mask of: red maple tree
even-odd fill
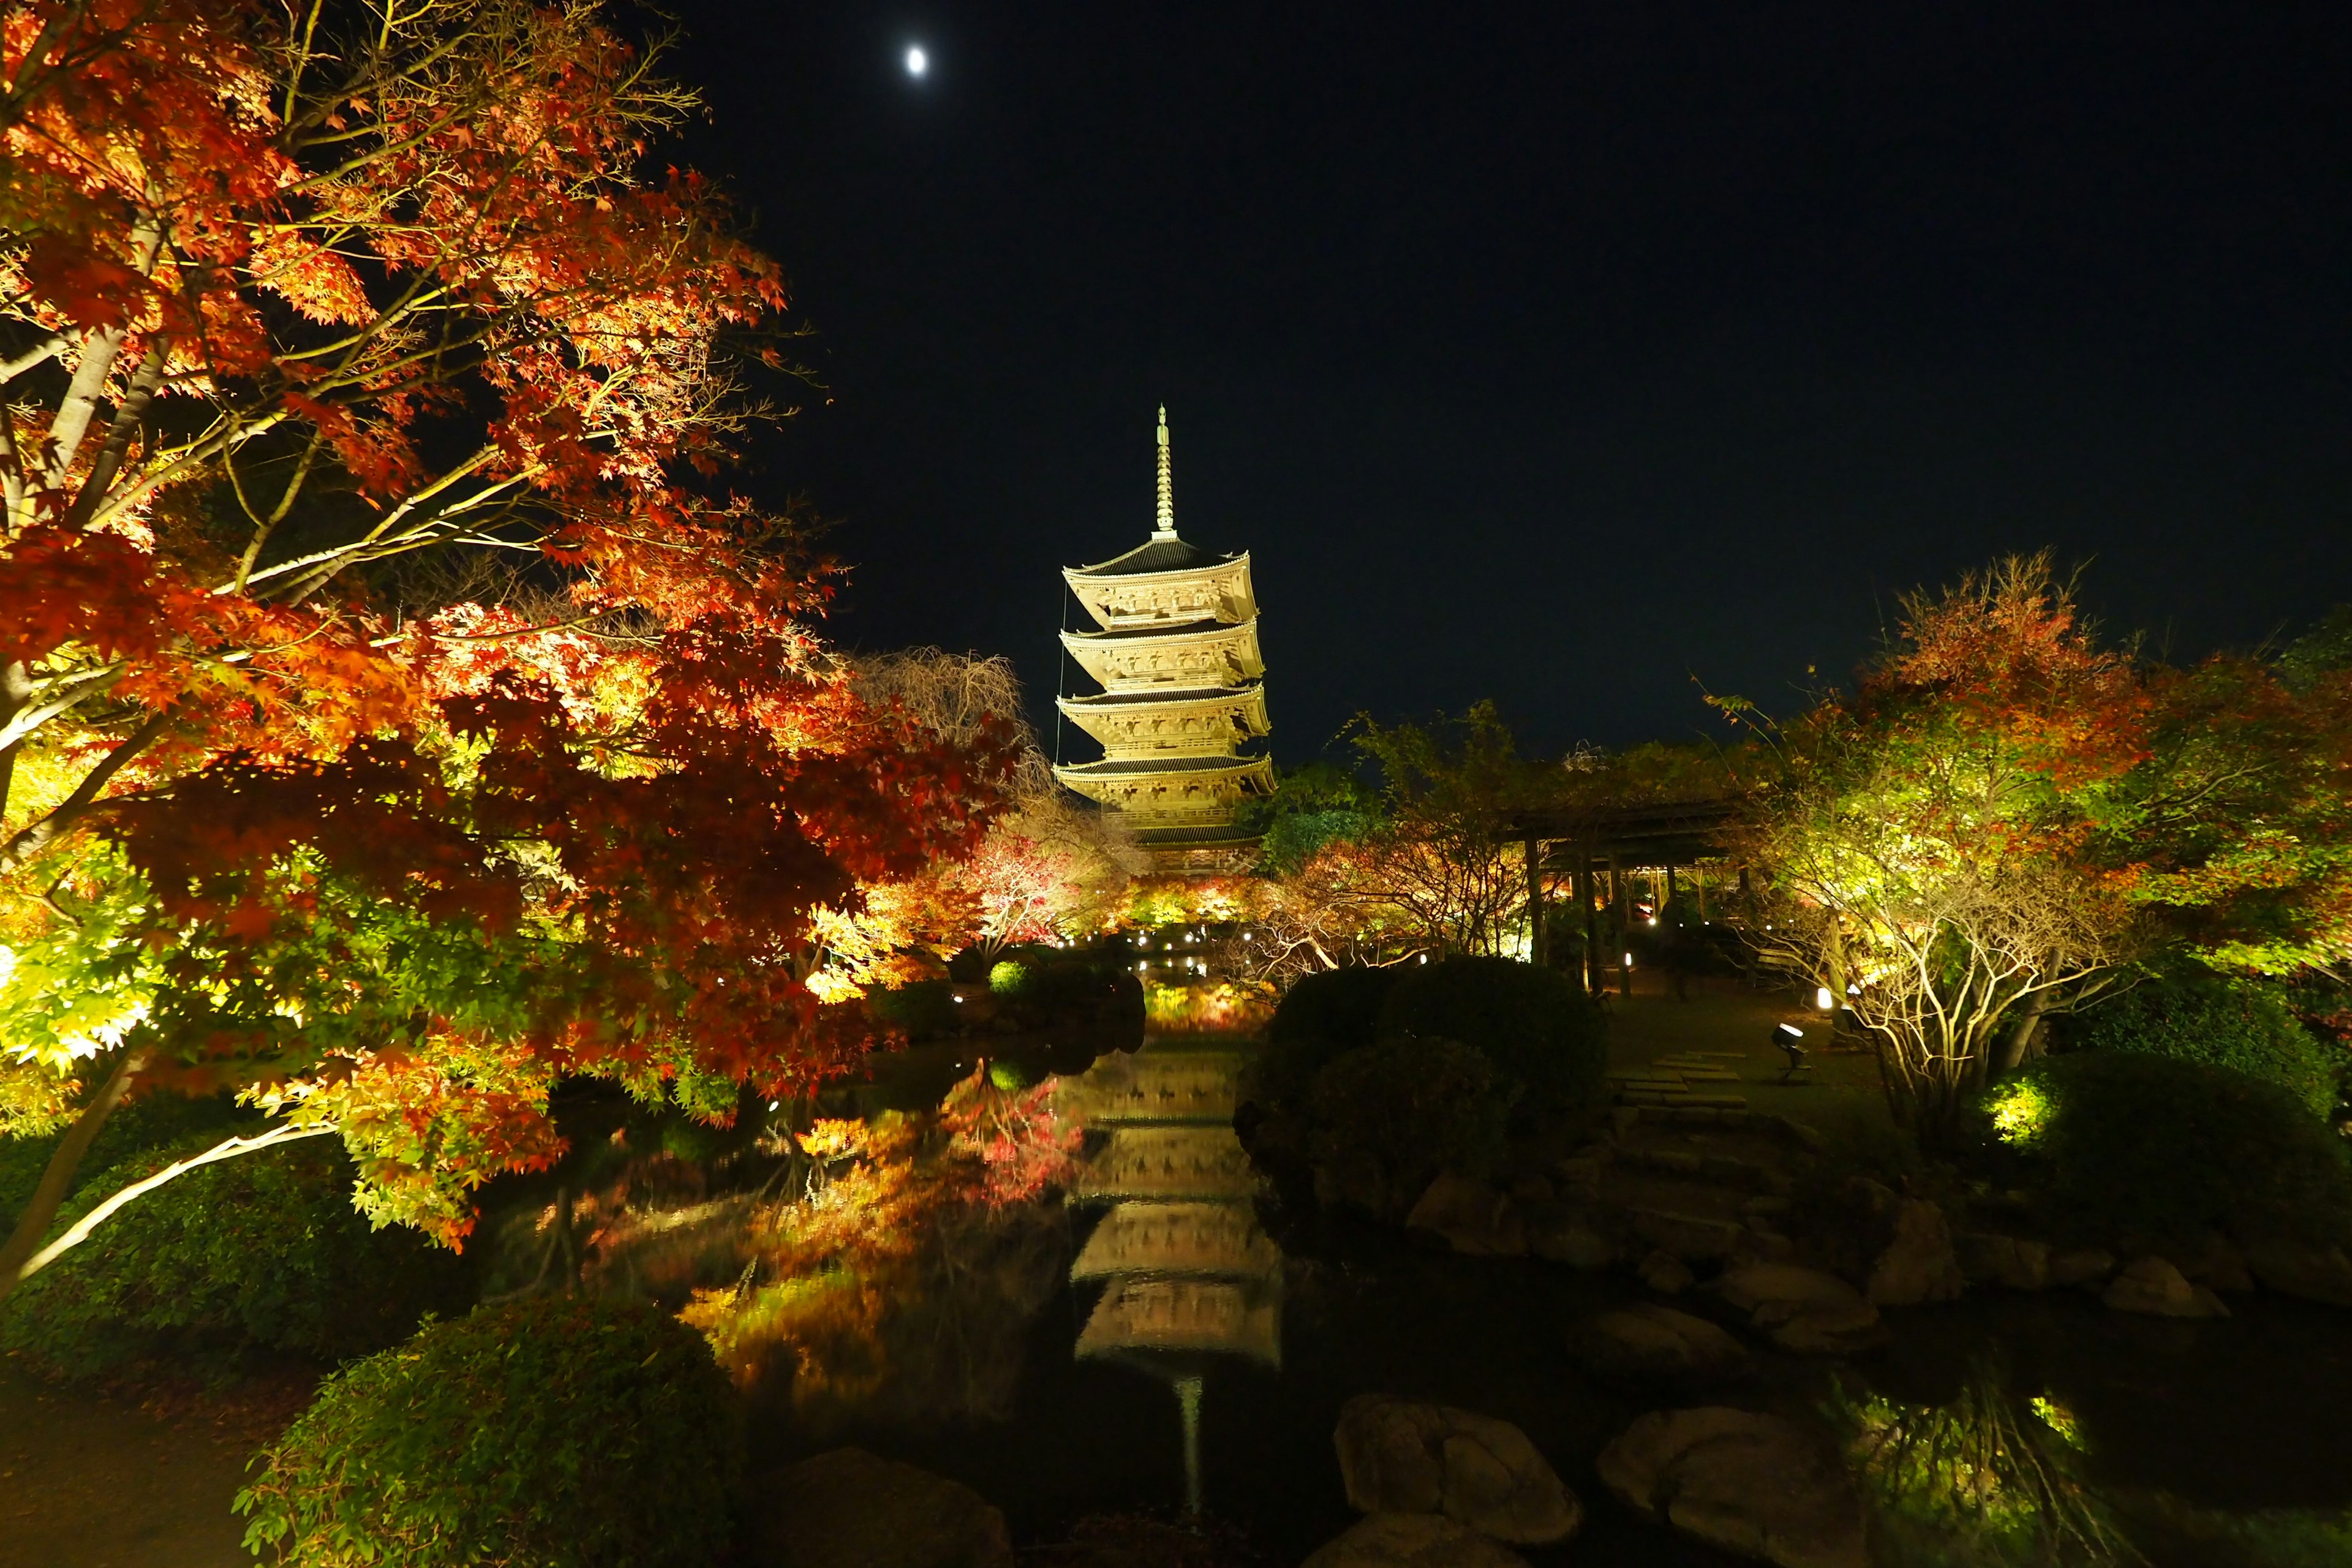
[[[773,349],[784,297],[778,267],[742,238],[719,192],[649,151],[697,102],[584,4],[399,7],[350,0],[276,9],[246,0],[30,0],[0,21],[0,938],[13,1077],[1,1106],[70,1126],[41,1189],[0,1255],[0,1294],[58,1248],[38,1249],[83,1148],[126,1093],[233,1086],[279,1114],[261,1140],[337,1131],[361,1161],[362,1206],[457,1240],[471,1221],[464,1193],[491,1174],[553,1158],[545,1093],[560,1073],[600,1073],[723,1117],[744,1083],[780,1092],[840,1069],[869,1043],[864,1016],[810,994],[811,911],[970,851],[1003,789],[1007,749],[990,732],[957,744],[858,698],[807,629],[834,577],[794,527],[726,488],[731,438],[767,410],[745,383]]]

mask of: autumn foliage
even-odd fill
[[[1009,744],[985,722],[953,740],[858,695],[808,629],[833,580],[796,528],[726,488],[732,437],[767,410],[746,378],[779,365],[780,269],[741,237],[720,193],[652,151],[695,100],[587,4],[259,6],[241,0],[37,0],[8,9],[0,39],[0,374],[9,406],[0,416],[0,938],[10,956],[0,999],[16,1086],[4,1101],[29,1120],[101,1116],[119,1094],[233,1085],[297,1121],[334,1126],[360,1158],[370,1211],[460,1237],[473,1184],[556,1153],[544,1099],[558,1074],[596,1073],[724,1118],[743,1084],[779,1094],[843,1070],[872,1042],[863,1011],[819,1001],[817,910],[857,911],[870,891],[970,853],[1004,790]]]

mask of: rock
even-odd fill
[[[1525,1560],[1498,1542],[1439,1515],[1381,1513],[1369,1516],[1307,1558],[1301,1568],[1526,1568]]]
[[[1846,1353],[1868,1348],[1885,1337],[1876,1307],[1844,1280],[1822,1271],[1783,1263],[1742,1263],[1726,1271],[1714,1287],[1727,1303],[1745,1312],[1781,1347],[1801,1353]]]
[[[1595,1270],[1610,1267],[1618,1253],[1614,1242],[1587,1220],[1571,1211],[1558,1208],[1528,1217],[1527,1231],[1529,1251],[1536,1257],[1581,1269]]]
[[[2077,1249],[2053,1254],[2048,1261],[2048,1279],[2051,1286],[2062,1288],[2073,1287],[2095,1288],[2105,1281],[2113,1271],[2116,1261],[2111,1253],[2096,1249]]]
[[[1671,1296],[1689,1288],[1696,1278],[1686,1263],[1671,1253],[1654,1249],[1645,1257],[1636,1271],[1648,1288]]]
[[[1559,1185],[1565,1194],[1589,1201],[1599,1194],[1602,1179],[1604,1157],[1598,1153],[1564,1158],[1554,1168]]]
[[[1656,1303],[1643,1303],[1598,1315],[1586,1328],[1581,1347],[1583,1362],[1597,1379],[1620,1385],[1648,1386],[1695,1392],[1745,1375],[1751,1366],[1748,1353],[1737,1339],[1714,1323]]]
[[[1317,1164],[1313,1170],[1314,1193],[1318,1205],[1327,1209],[1353,1207],[1384,1221],[1393,1218],[1388,1178],[1377,1159],[1365,1151],[1349,1151],[1329,1163]]]
[[[1938,1205],[1923,1199],[1904,1199],[1895,1213],[1895,1237],[1873,1266],[1865,1293],[1874,1305],[1915,1305],[1955,1300],[1966,1287],[1947,1222]]]
[[[1775,1194],[1762,1194],[1745,1200],[1740,1206],[1740,1212],[1747,1216],[1780,1216],[1789,1213],[1792,1205],[1790,1197]]]
[[[1539,1205],[1550,1203],[1555,1195],[1553,1184],[1549,1178],[1538,1173],[1525,1173],[1514,1177],[1509,1189],[1511,1197],[1521,1205]]]
[[[1440,1514],[1498,1540],[1525,1543],[1553,1543],[1572,1534],[1581,1522],[1581,1506],[1520,1429],[1509,1423],[1446,1406],[1367,1394],[1352,1399],[1342,1409],[1334,1437],[1348,1500],[1358,1510],[1376,1514]]]
[[[2112,1310],[2179,1318],[2227,1317],[2230,1310],[2210,1289],[2190,1282],[2167,1259],[2153,1256],[2140,1258],[2117,1274],[2102,1293],[2102,1301]]]
[[[2352,1261],[2341,1247],[2321,1247],[2281,1237],[2245,1243],[2244,1253],[2251,1274],[2266,1289],[2298,1299],[2352,1308]]]
[[[2037,1292],[2050,1285],[2051,1253],[2045,1243],[1990,1233],[1956,1233],[1953,1238],[1955,1254],[1964,1277],[1971,1283],[1990,1284],[2011,1289]]]
[[[2217,1292],[2250,1292],[2255,1285],[2244,1254],[2225,1237],[2213,1235],[2200,1250],[2178,1259],[2178,1266],[2187,1278]]]
[[[1834,1453],[1781,1418],[1719,1406],[1644,1415],[1602,1452],[1596,1464],[1603,1485],[1632,1508],[1708,1544],[1790,1568],[1867,1568],[1862,1506]]]
[[[1732,1222],[1657,1209],[1633,1208],[1628,1212],[1633,1234],[1653,1247],[1687,1261],[1711,1260],[1724,1258],[1738,1247],[1744,1227]]]
[[[1528,1247],[1522,1219],[1510,1198],[1485,1183],[1451,1173],[1441,1173],[1410,1211],[1405,1222],[1407,1230],[1442,1240],[1455,1252],[1474,1257],[1524,1257]]]
[[[856,1447],[845,1447],[785,1468],[761,1492],[761,1550],[755,1560],[765,1568],[1010,1568],[1014,1561],[1003,1516],[971,1489],[908,1465],[885,1459]]]
[[[1769,1310],[1799,1306],[1844,1306],[1865,1301],[1864,1297],[1843,1279],[1821,1270],[1793,1265],[1759,1263],[1741,1266],[1726,1271],[1716,1282],[1715,1290],[1728,1305],[1751,1315]]]

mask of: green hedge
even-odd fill
[[[215,1132],[215,1142],[244,1126],[259,1126],[259,1115],[238,1107],[229,1094],[193,1098],[165,1092],[132,1100],[118,1108],[105,1121],[79,1164],[70,1196],[112,1168],[147,1151],[205,1132]],[[0,1233],[12,1228],[23,1205],[30,1197],[63,1135],[62,1131],[34,1137],[0,1137]]]
[[[1519,1086],[1528,1109],[1541,1114],[1578,1118],[1594,1113],[1605,1103],[1606,1023],[1596,1004],[1567,974],[1498,957],[1457,957],[1408,970],[1396,983],[1379,1016],[1377,1033],[1381,1037],[1436,1037],[1461,1041],[1483,1052],[1504,1077]]]
[[[2233,1070],[2280,1085],[2324,1118],[2339,1100],[2336,1057],[2297,1021],[2273,987],[2203,976],[2186,976],[2142,984],[2092,1010],[2074,1037],[2083,1048],[2159,1056]]]
[[[2132,1249],[2195,1245],[2216,1234],[2246,1237],[2288,1236],[2319,1241],[2352,1238],[2352,1165],[2339,1139],[2288,1090],[2242,1073],[2164,1057],[2124,1052],[2080,1051],[2047,1058],[1995,1087],[1979,1104],[1984,1136],[2018,1163],[2016,1173],[2039,1197],[2053,1227],[2065,1238]]]
[[[82,1242],[20,1287],[0,1311],[0,1346],[64,1373],[88,1375],[133,1359],[167,1357],[217,1367],[258,1351],[283,1352],[334,1362],[381,1349],[408,1335],[425,1314],[461,1306],[466,1284],[457,1258],[405,1228],[373,1231],[350,1202],[354,1172],[339,1147],[324,1139],[283,1146],[196,1169],[131,1202]],[[218,1141],[207,1131],[92,1174],[60,1215],[60,1226],[125,1185]]]
[[[1517,1089],[1498,1072],[1485,1053],[1458,1042],[1437,1038],[1393,1039],[1342,1053],[1316,1072],[1308,1096],[1310,1149],[1318,1164],[1335,1171],[1378,1170],[1387,1203],[1371,1205],[1399,1211],[1412,1202],[1441,1170],[1485,1178],[1497,1172],[1507,1154],[1507,1122]],[[1343,1184],[1360,1192],[1362,1183]]]
[[[343,1369],[279,1442],[257,1458],[260,1475],[236,1500],[249,1519],[247,1546],[299,1568],[347,1568],[394,1563],[414,1568],[708,1568],[731,1541],[730,1505],[742,1456],[734,1393],[699,1335],[647,1303],[552,1296],[483,1309]]]
[[[1284,994],[1265,1030],[1265,1043],[1255,1067],[1255,1094],[1267,1102],[1289,1106],[1303,1105],[1316,1074],[1336,1056],[1373,1044],[1380,1013],[1402,974],[1400,968],[1352,966],[1310,974],[1296,980]]]

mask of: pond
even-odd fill
[[[849,1442],[964,1481],[1006,1511],[1016,1542],[1058,1539],[1080,1517],[1129,1510],[1176,1515],[1191,1505],[1241,1529],[1269,1563],[1292,1563],[1349,1525],[1331,1436],[1342,1404],[1370,1391],[1439,1401],[1517,1423],[1585,1502],[1587,1525],[1564,1548],[1527,1550],[1528,1561],[1657,1565],[1736,1561],[1641,1520],[1609,1498],[1593,1471],[1594,1457],[1636,1416],[1661,1405],[1595,1384],[1575,1355],[1575,1332],[1599,1310],[1654,1297],[1628,1275],[1579,1271],[1534,1259],[1462,1258],[1417,1247],[1396,1232],[1331,1219],[1256,1179],[1229,1126],[1239,1054],[1164,1041],[1102,1059],[1065,1095],[1090,1122],[1089,1164],[1069,1205],[1040,1206],[1009,1268],[1032,1283],[1006,1289],[1003,1260],[977,1267],[997,1328],[971,1335],[929,1363],[871,1398],[834,1401],[819,1421],[778,1382],[755,1392],[757,1460],[771,1464]],[[1973,1384],[2063,1426],[2078,1445],[2079,1470],[2158,1563],[2326,1563],[2342,1536],[2250,1558],[2211,1542],[2251,1516],[2273,1536],[2340,1516],[2352,1499],[2343,1415],[2352,1405],[2352,1314],[2265,1296],[2234,1298],[2226,1321],[2128,1318],[2076,1291],[2024,1296],[1978,1289],[1947,1306],[1890,1311],[1887,1346],[1843,1362],[1764,1353],[1757,1380],[1728,1401],[1814,1420],[1835,1393],[1898,1411],[1950,1405]]]

